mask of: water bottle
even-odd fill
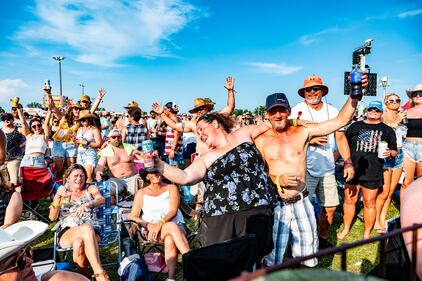
[[[358,99],[360,100],[363,94],[362,91],[362,72],[359,66],[358,65],[354,65],[351,72],[350,73],[350,79],[351,93],[351,97],[354,99]]]

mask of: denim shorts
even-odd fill
[[[403,147],[404,155],[409,158],[412,162],[422,162],[422,141],[413,141],[405,140]]]
[[[396,169],[397,168],[402,168],[403,166],[403,160],[404,156],[403,149],[399,149],[397,153],[397,156],[393,158],[394,157],[389,157],[385,159],[384,158],[384,163],[383,168],[385,169],[392,168]]]
[[[77,146],[75,145],[64,142],[60,142],[54,141],[53,144],[52,153],[51,151],[52,158],[60,157],[62,158],[66,158],[77,157]]]
[[[95,149],[79,149],[77,155],[77,164],[84,165],[82,166],[89,165],[95,167],[97,162],[97,153]]]
[[[21,167],[30,167],[45,168],[46,166],[46,164],[44,158],[45,157],[44,155],[36,156],[25,155],[21,161],[20,166]]]

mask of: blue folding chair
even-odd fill
[[[118,204],[117,200],[115,205],[111,205],[110,190],[110,181],[104,181],[102,182],[87,183],[87,185],[94,185],[98,187],[102,195],[105,199],[105,204],[98,208],[97,216],[101,227],[100,236],[99,246],[104,247],[109,246],[117,242],[118,244],[118,265],[121,261],[121,216],[119,212]],[[58,234],[60,227],[60,221],[51,229],[54,233],[54,254],[53,258],[57,265],[58,259],[58,253],[63,252],[68,252],[72,250],[72,248],[60,248],[58,238]],[[118,195],[116,190],[116,200],[118,199]],[[117,263],[111,263],[109,264],[103,264],[106,265],[115,264]]]

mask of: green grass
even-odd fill
[[[379,256],[378,243],[373,243],[352,249],[347,252],[347,271],[357,273],[365,274],[369,272],[378,264]],[[336,216],[334,220],[333,225],[330,230],[329,241],[333,244],[338,246],[344,243],[350,243],[356,241],[361,240],[363,235],[363,224],[360,220],[356,219],[348,236],[339,242],[336,235],[338,231],[342,230],[342,217]],[[100,253],[102,264],[111,263],[113,265],[105,267],[112,280],[119,280],[117,273],[117,260],[118,252],[117,245],[111,247],[101,248]],[[333,256],[320,258],[318,267],[327,268],[333,270],[341,270],[341,259],[339,254]],[[53,247],[53,235],[51,231],[48,231],[33,243],[34,248]],[[43,199],[40,204],[39,210],[41,214],[48,215],[48,210],[49,200]],[[393,203],[390,208],[388,218],[396,217],[399,213],[398,209]],[[183,280],[182,268],[178,265],[178,272],[176,280]],[[158,281],[165,280],[166,274],[161,274],[154,278]],[[55,223],[50,223],[49,230],[53,227]],[[193,248],[197,247],[198,244],[194,242]],[[378,235],[374,230],[372,236]]]

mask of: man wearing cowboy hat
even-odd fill
[[[87,95],[82,95],[78,103],[81,106],[82,110],[90,110],[90,112],[94,114],[106,93],[105,89],[104,88],[100,88],[98,92],[98,96],[91,108],[91,100],[89,96]]]
[[[163,115],[159,115],[166,123],[166,124],[175,130],[179,132],[194,132],[196,137],[196,123],[199,117],[204,114],[208,113],[214,109],[214,103],[211,99],[207,98],[196,98],[194,101],[194,108],[188,111],[189,113],[194,114],[193,118],[189,121],[181,123],[177,123],[168,118]],[[234,80],[231,76],[227,76],[225,86],[228,92],[228,100],[227,105],[218,113],[228,116],[232,113],[235,107],[234,88]],[[208,150],[208,148],[202,142],[197,139],[197,143],[196,152],[200,154]],[[152,108],[159,114],[163,113],[163,108],[159,105],[157,103],[153,103]]]
[[[323,207],[320,214],[319,223],[320,227],[319,232],[319,248],[322,249],[332,246],[328,241],[328,232],[333,220],[336,207],[340,204],[335,175],[335,161],[334,157],[335,149],[335,143],[337,143],[338,149],[343,159],[345,159],[344,176],[347,181],[353,178],[354,172],[353,164],[350,158],[350,151],[348,143],[343,130],[339,130],[326,136],[322,136],[312,139],[307,151],[307,164],[306,187],[311,198],[315,192],[319,200],[319,204]],[[326,96],[329,90],[320,77],[316,75],[305,78],[303,87],[298,90],[298,94],[305,100],[292,108],[291,116],[296,117],[300,114],[300,119],[316,123],[320,123],[337,117],[339,111],[334,107],[322,101],[322,97]]]

